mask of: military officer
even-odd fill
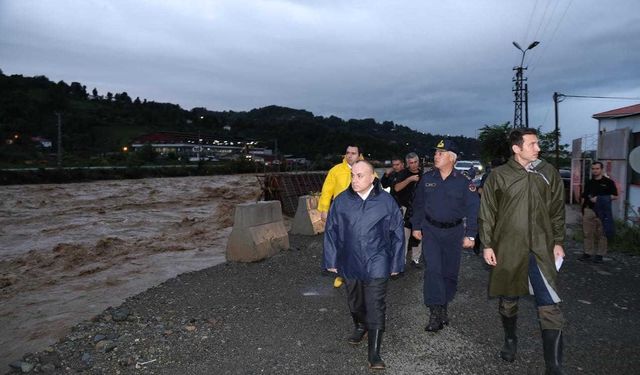
[[[412,235],[422,241],[425,263],[423,292],[425,305],[429,308],[430,316],[425,330],[431,332],[438,331],[449,323],[447,310],[448,304],[456,294],[462,248],[473,248],[477,230],[477,217],[479,206],[479,198],[472,180],[453,168],[457,158],[457,148],[453,140],[441,140],[436,146],[434,160],[434,169],[424,174],[418,184],[413,203],[414,213],[411,220],[413,228]],[[466,225],[462,224],[466,218]]]

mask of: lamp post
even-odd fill
[[[519,127],[528,127],[528,86],[523,82],[527,80],[523,76],[523,71],[527,69],[523,65],[525,57],[527,51],[536,47],[541,42],[537,41],[532,42],[526,49],[522,49],[518,43],[514,41],[513,44],[516,48],[522,52],[522,56],[520,65],[512,69],[516,71],[516,77],[514,78],[515,86],[513,90],[515,97],[514,102],[515,106],[514,113],[514,128]],[[523,125],[522,116],[522,108],[523,102],[525,107],[525,122]]]
[[[554,133],[555,139],[555,165],[557,169],[559,166],[559,122],[558,103],[565,99],[566,95],[554,91],[553,98],[554,103],[555,125],[555,129]]]

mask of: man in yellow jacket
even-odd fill
[[[351,182],[351,168],[354,163],[362,158],[362,153],[360,147],[356,145],[348,145],[342,163],[336,165],[330,169],[324,181],[318,205],[318,210],[321,214],[322,220],[326,222],[327,217],[330,205],[335,197],[342,192],[347,189]],[[334,287],[338,288],[343,285],[343,280],[339,275],[334,281]]]

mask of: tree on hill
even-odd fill
[[[142,134],[161,131],[196,133],[223,140],[236,141],[259,141],[272,149],[277,141],[280,154],[289,154],[314,160],[324,159],[328,156],[342,154],[347,143],[355,142],[363,146],[369,159],[387,160],[393,155],[404,155],[412,150],[422,155],[433,155],[432,149],[440,136],[417,132],[403,125],[387,121],[380,123],[371,118],[344,120],[336,116],[322,117],[301,109],[293,109],[274,105],[253,109],[247,112],[225,111],[214,111],[203,108],[183,109],[178,105],[137,99],[133,102],[127,92],[115,94],[108,92],[105,100],[89,100],[85,86],[77,82],[68,85],[63,81],[55,83],[43,76],[28,77],[0,75],[0,135],[5,138],[13,132],[35,136],[42,136],[53,140],[57,138],[56,113],[61,113],[65,156],[82,161],[92,157],[120,152],[121,147]],[[466,156],[477,152],[477,141],[469,138],[455,137]],[[98,91],[95,87],[91,93],[97,98]]]

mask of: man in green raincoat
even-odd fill
[[[540,150],[536,129],[520,128],[512,131],[509,136],[513,155],[506,164],[494,169],[485,182],[479,216],[480,237],[484,245],[483,255],[485,262],[493,267],[490,278],[489,293],[490,297],[499,297],[499,309],[505,333],[505,342],[500,354],[503,359],[510,362],[515,360],[517,346],[516,327],[519,296],[534,294],[541,328],[547,374],[562,374],[562,332],[565,322],[558,304],[560,300],[557,293],[556,280],[557,271],[564,255],[563,244],[565,231],[564,192],[562,180],[556,168],[538,157]]]

